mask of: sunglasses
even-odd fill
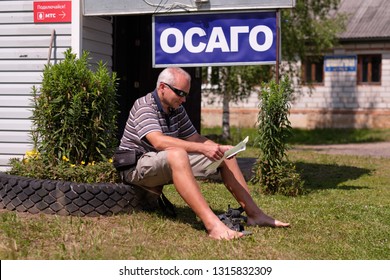
[[[186,92],[178,89],[164,82],[161,82],[165,85],[171,89],[174,93],[180,97],[186,97],[190,94]]]

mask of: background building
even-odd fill
[[[307,86],[303,86],[303,92],[292,105],[290,113],[290,120],[293,127],[306,128],[322,128],[326,127],[339,128],[390,128],[390,1],[384,0],[342,0],[338,12],[348,14],[348,22],[346,31],[338,36],[340,44],[330,52],[325,54],[322,61],[313,63],[309,59],[302,65],[304,81],[310,81],[315,85],[311,93]],[[256,94],[252,94],[246,101],[230,105],[231,126],[250,127],[256,125],[258,109],[258,98]],[[210,105],[207,91],[205,91],[202,100],[202,126],[220,126],[222,122],[222,104],[220,99]]]

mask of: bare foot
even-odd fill
[[[217,240],[230,240],[239,238],[243,237],[244,234],[240,232],[235,231],[230,229],[225,225],[221,222],[222,223],[218,223],[215,227],[208,231],[209,237],[210,237]]]
[[[290,225],[291,224],[287,223],[274,219],[271,217],[262,212],[262,213],[254,217],[248,217],[247,224],[250,226],[259,226],[278,227],[289,227]]]

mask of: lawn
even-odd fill
[[[369,260],[387,260],[390,255],[390,165],[390,159],[352,156],[319,154],[311,151],[300,151],[290,150],[289,155],[304,180],[307,194],[296,197],[274,196],[265,196],[257,192],[258,187],[254,185],[250,186],[254,193],[254,197],[263,210],[276,218],[290,222],[292,227],[285,229],[247,227],[253,234],[242,239],[230,241],[216,241],[208,238],[202,224],[176,193],[172,185],[166,186],[165,191],[168,198],[177,206],[178,218],[168,218],[157,212],[151,213],[144,212],[96,218],[36,215],[0,210],[0,259],[7,259],[147,259],[184,259],[197,260],[204,259],[223,260],[240,259],[291,260],[354,259]],[[233,207],[237,206],[234,200],[219,182],[202,182],[202,191],[214,211],[218,214],[225,211],[229,204]],[[350,136],[350,142],[387,141],[390,131],[368,131],[352,131],[356,136]],[[298,144],[328,133],[315,131],[311,133],[303,131],[305,141],[298,141]],[[257,152],[255,148],[249,147],[242,156],[254,156]],[[342,141],[333,136],[333,143]],[[238,139],[246,133],[242,131],[242,135],[235,134]]]

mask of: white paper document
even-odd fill
[[[232,157],[238,153],[245,150],[247,142],[248,142],[249,137],[248,135],[245,139],[232,148],[225,152],[223,157],[220,160],[213,162],[206,167],[207,170],[213,170],[217,169],[224,159],[227,159]]]

